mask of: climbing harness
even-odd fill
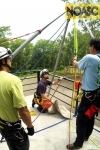
[[[7,138],[5,139],[7,140],[11,140],[12,139],[16,141],[16,142],[20,142],[24,141],[24,135],[25,137],[24,133],[23,135],[24,129],[21,124],[21,120],[16,121],[18,122],[12,123],[2,120],[0,117],[0,132],[2,136],[1,141],[1,143],[4,138],[3,137]]]
[[[82,92],[84,93],[86,98],[88,98],[88,100],[92,102],[93,101],[95,100],[96,96],[96,94],[91,92]]]
[[[48,109],[52,104],[52,102],[50,100],[44,99],[40,96],[37,95],[35,91],[34,96],[34,97],[33,101],[39,105],[41,105],[43,109]]]
[[[34,97],[33,101],[39,105],[41,105],[41,104],[43,100],[43,98],[42,97],[37,95],[35,91],[34,96]]]

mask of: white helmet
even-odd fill
[[[13,53],[12,52],[9,48],[0,47],[0,60],[9,56]]]
[[[43,69],[40,73],[40,75],[41,79],[44,74],[49,74],[49,73],[47,69]]]

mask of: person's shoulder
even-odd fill
[[[89,60],[89,58],[92,59],[97,59],[100,58],[96,56],[98,55],[88,54],[86,56]]]
[[[92,54],[88,54],[84,56],[84,57],[88,58],[92,56]]]
[[[43,81],[42,83],[41,79],[38,83],[38,85],[43,85]]]
[[[95,57],[96,56],[92,54],[88,54],[83,57],[86,59],[90,59]]]
[[[9,78],[10,79],[14,81],[15,80],[16,81],[20,81],[19,77],[16,76],[11,73],[7,73],[7,75]]]
[[[51,80],[47,80],[46,82],[51,84],[53,82]]]

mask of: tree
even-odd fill
[[[32,43],[29,43],[25,48],[21,50],[17,56],[13,59],[12,68],[12,72],[16,72],[18,70],[27,62],[25,61],[28,61],[32,55],[32,50],[33,52],[34,47]],[[12,49],[13,53],[19,46],[23,44],[24,41],[25,43],[25,40],[23,39],[18,39],[16,40],[11,42],[11,47],[10,48]],[[29,70],[31,65],[31,63],[29,63],[29,65],[28,63],[26,67],[25,65],[25,67],[21,69],[21,73],[22,72],[26,70]]]
[[[0,46],[2,46],[8,48],[10,44],[10,42],[5,42],[8,41],[9,38],[7,37],[11,35],[10,29],[11,31],[10,26],[1,26],[0,29]]]

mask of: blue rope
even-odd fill
[[[42,55],[42,56],[32,68],[26,75],[22,80],[22,81],[26,78],[28,74],[32,72],[34,68],[38,63],[51,48],[54,44],[63,31],[65,28],[64,28],[57,37],[54,42],[51,43],[53,44],[51,44],[49,49],[44,53],[44,55]]]
[[[16,74],[29,63],[36,55],[37,54],[46,46],[56,33],[58,32],[65,23],[67,21],[64,21],[64,22],[53,35],[52,37],[51,35],[51,38],[40,48],[38,50],[26,63],[13,74]]]
[[[36,133],[40,132],[47,129],[57,125],[67,120],[69,120],[69,118],[67,118],[63,120],[54,124],[42,129],[35,132]]]
[[[62,123],[67,120],[68,122],[69,118],[66,118],[61,121],[51,125],[45,128],[39,130],[34,133],[37,133],[47,129],[57,125],[61,123]],[[93,129],[100,133],[100,131],[94,128]],[[77,117],[78,116],[74,114],[73,117]]]

